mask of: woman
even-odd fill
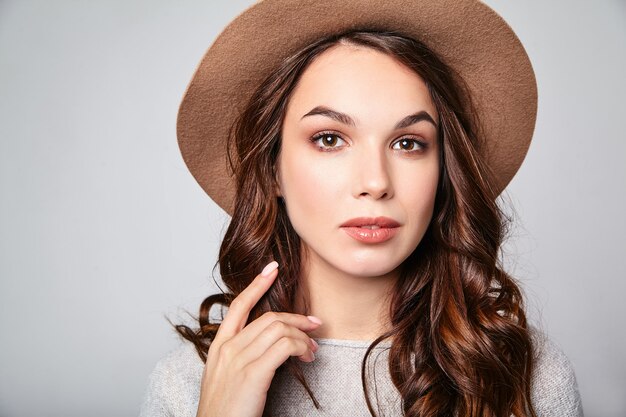
[[[220,248],[219,269],[228,291],[208,297],[200,307],[199,328],[175,327],[191,343],[161,361],[153,373],[142,410],[142,415],[253,416],[321,415],[496,416],[582,416],[574,372],[562,352],[527,324],[520,288],[500,267],[498,256],[506,222],[495,200],[521,164],[532,136],[536,110],[535,80],[527,56],[510,28],[487,6],[473,1],[403,2],[298,2],[265,0],[244,12],[227,27],[206,54],[188,88],[179,111],[178,136],[184,160],[205,191],[233,217]],[[210,309],[216,302],[230,307],[220,323],[209,322]]]

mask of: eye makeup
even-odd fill
[[[335,152],[339,149],[345,147],[345,145],[335,146],[338,142],[346,142],[337,131],[322,131],[312,136],[309,140],[320,152]],[[420,137],[414,137],[405,135],[397,139],[392,142],[392,149],[397,150],[401,152],[410,154],[423,153],[428,149],[429,145],[427,141],[418,139]],[[396,148],[397,143],[401,146],[410,145],[413,149]]]

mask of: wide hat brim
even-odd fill
[[[197,67],[180,104],[177,122],[177,137],[182,156],[192,174],[204,191],[227,213],[232,214],[236,189],[227,162],[225,144],[232,124],[256,88],[284,58],[321,37],[354,29],[393,30],[420,40],[430,48],[449,66],[464,79],[483,130],[486,160],[495,176],[497,194],[503,190],[518,170],[528,150],[535,126],[537,107],[537,90],[535,76],[525,49],[509,25],[495,12],[483,3],[472,0],[297,0],[263,0],[248,8],[231,21],[210,46]]]

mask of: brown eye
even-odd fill
[[[425,144],[415,139],[405,138],[399,140],[393,145],[393,149],[408,151],[417,151],[423,149],[425,146]]]
[[[323,148],[334,148],[338,147],[338,144],[344,141],[337,134],[331,133],[322,133],[317,135],[312,138],[312,141],[317,144],[318,147]]]
[[[337,142],[337,136],[335,135],[325,135],[320,139],[322,139],[322,143],[327,146],[334,146]]]

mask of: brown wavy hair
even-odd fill
[[[405,416],[535,417],[530,394],[531,373],[533,368],[532,342],[524,311],[521,291],[513,278],[504,271],[499,258],[500,249],[510,221],[497,204],[494,177],[484,158],[481,129],[463,80],[424,44],[397,32],[359,30],[322,38],[290,56],[259,86],[232,127],[228,143],[228,153],[236,184],[236,196],[232,218],[221,244],[217,264],[228,291],[208,296],[200,306],[197,330],[181,324],[174,326],[180,335],[193,343],[202,360],[206,363],[208,349],[221,323],[208,320],[213,305],[228,306],[269,261],[277,260],[281,266],[279,277],[250,313],[248,324],[268,311],[293,312],[298,293],[301,262],[301,241],[291,225],[282,199],[275,196],[275,167],[281,144],[281,128],[288,101],[302,73],[317,56],[338,43],[370,48],[390,55],[419,75],[426,83],[439,115],[440,175],[433,216],[424,237],[414,251],[402,264],[389,306],[392,329],[378,337],[368,348],[362,363],[361,377],[368,409],[375,416],[365,379],[366,363],[373,347],[390,337],[389,369],[392,380],[403,400]],[[303,385],[317,408],[319,404],[305,380],[297,359],[291,356],[279,369],[288,369]],[[263,416],[270,415],[267,405]]]

